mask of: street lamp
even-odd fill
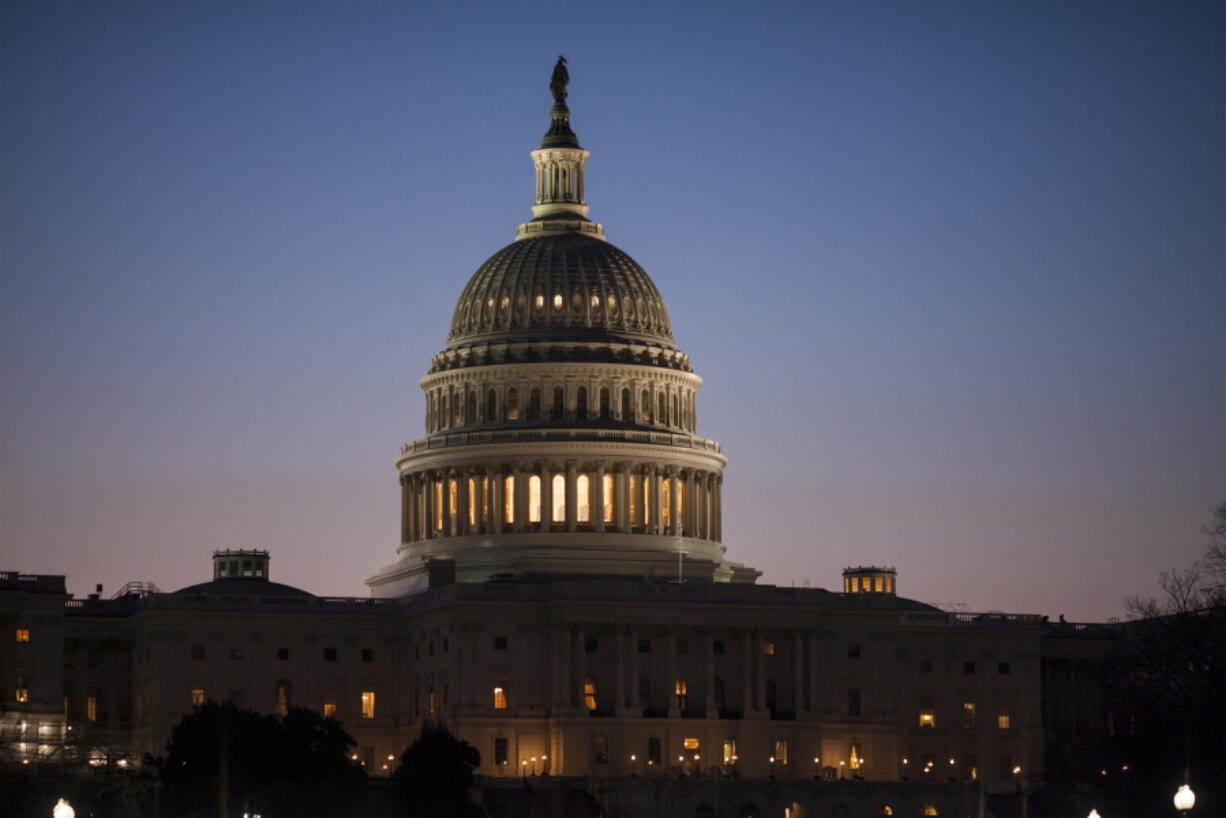
[[[60,798],[52,810],[53,818],[75,818],[75,811],[68,802]]]
[[[1087,818],[1102,818],[1099,814],[1096,809],[1092,809]]]
[[[817,780],[820,778],[820,757],[814,757],[813,761],[814,765],[814,779]]]
[[[1184,814],[1189,810],[1193,808],[1195,803],[1195,795],[1187,783],[1179,787],[1174,796],[1174,806]]]

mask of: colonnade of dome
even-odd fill
[[[670,466],[651,461],[617,461],[569,459],[461,464],[402,473],[402,544],[437,538],[532,532],[608,532],[691,538],[719,542],[722,475],[716,470]]]

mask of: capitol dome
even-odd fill
[[[583,178],[589,155],[571,129],[565,98],[568,78],[560,63],[551,86],[555,99],[548,133],[531,155],[536,170],[532,218],[518,227],[515,240],[489,257],[468,282],[456,303],[446,344],[420,382],[425,398],[425,437],[404,444],[397,462],[401,489],[401,534],[397,561],[367,580],[375,596],[404,596],[446,582],[484,582],[494,578],[557,576],[588,577],[637,576],[709,582],[754,582],[758,571],[727,560],[721,538],[723,454],[718,443],[698,436],[697,393],[703,383],[675,342],[665,302],[651,278],[629,255],[605,240],[603,225],[589,220]]]
[[[597,337],[673,347],[673,336],[666,307],[657,288],[642,267],[623,251],[595,235],[569,231],[555,234],[534,236],[513,242],[490,257],[471,278],[456,304],[448,340],[452,346],[483,340],[517,339],[590,340]]]

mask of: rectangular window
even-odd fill
[[[490,493],[490,479],[486,476],[482,481],[481,506],[481,522],[484,524],[488,523],[489,519]]]
[[[324,701],[322,707],[322,715],[326,718],[336,718],[336,703],[333,701]]]
[[[494,636],[494,650],[499,651],[506,651],[508,648],[508,637],[504,636]]]
[[[789,762],[789,757],[788,753],[789,749],[788,741],[784,739],[774,741],[774,757],[775,763],[786,766]]]
[[[437,699],[435,691],[433,687],[428,688],[427,701],[427,709],[428,715],[435,715],[437,712]]]
[[[861,716],[861,689],[857,687],[848,689],[848,715],[853,716]]]
[[[847,647],[847,654],[848,658],[861,658],[861,645],[858,643],[850,643]]]
[[[192,645],[190,651],[190,658],[193,660],[200,661],[205,659],[205,647],[202,645]]]
[[[647,753],[649,765],[656,766],[660,765],[662,760],[662,740],[658,737],[648,737]]]
[[[477,505],[475,501],[477,494],[476,488],[477,486],[476,478],[470,477],[468,480],[468,510],[469,526],[477,526]]]
[[[607,765],[609,760],[609,745],[607,736],[595,736],[593,739],[593,763],[597,765]]]
[[[726,646],[724,640],[713,640],[713,653],[716,655],[725,655]]]
[[[998,675],[1009,675],[1011,671],[1010,664],[1009,662],[999,662],[998,665]]]
[[[776,643],[772,641],[768,641],[764,643],[763,651],[765,655],[772,656],[776,655]]]
[[[86,702],[86,719],[91,722],[96,722],[98,714],[97,705],[97,697],[93,695],[88,695]]]
[[[503,478],[503,519],[506,524],[513,524],[515,521],[515,498],[514,494],[515,484],[515,479],[513,475],[508,475]]]
[[[585,473],[578,476],[576,482],[577,522],[587,523],[591,521],[591,481],[589,476]]]
[[[637,652],[641,654],[650,654],[651,642],[649,638],[639,638],[637,642]]]
[[[998,729],[1005,730],[1010,729],[1011,725],[1011,714],[1007,712],[998,713],[997,722]]]
[[[676,651],[677,655],[688,655],[688,639],[676,639]]]
[[[27,643],[31,641],[31,634],[30,629],[24,628],[20,628],[15,630],[15,641],[19,643]]]
[[[371,719],[375,718],[375,711],[376,699],[374,691],[361,691],[361,718],[366,719]]]
[[[197,707],[202,706],[205,702],[205,690],[202,688],[192,688],[190,699],[192,705]]]
[[[447,484],[448,486],[448,515],[453,516],[458,513],[458,485],[456,479],[450,479]]]
[[[325,647],[323,653],[323,659],[327,662],[333,662],[337,661],[337,649],[334,647]]]
[[[440,481],[432,481],[433,491],[433,508],[434,528],[440,532],[443,528],[444,521],[443,490],[443,483]]]
[[[931,728],[935,727],[935,711],[932,709],[922,709],[919,711],[918,724],[920,728]]]
[[[666,529],[671,526],[671,509],[670,494],[672,481],[666,477],[662,480],[661,487],[661,525]]]
[[[506,765],[508,761],[508,740],[504,737],[496,737],[494,740],[494,765]]]
[[[502,710],[507,709],[507,700],[505,688],[501,686],[495,686],[493,689],[493,708],[496,710]]]
[[[598,708],[596,683],[592,678],[585,679],[583,688],[584,694],[584,702],[585,706],[589,711],[593,711]]]
[[[21,703],[27,703],[29,700],[29,683],[28,678],[24,675],[19,674],[16,680],[15,697],[15,701]]]
[[[731,764],[737,762],[737,749],[735,739],[727,739],[723,741],[722,754],[722,758],[723,764]]]
[[[976,671],[976,665],[974,661],[964,661],[963,668],[964,674],[974,674]]]
[[[965,729],[973,729],[975,726],[976,710],[976,704],[972,702],[964,702],[962,705],[962,727]]]
[[[860,769],[864,759],[860,755],[861,752],[859,743],[852,743],[849,747],[849,752],[848,765],[851,770],[856,770]]]
[[[679,678],[675,680],[675,697],[678,710],[685,711],[687,707],[688,695],[688,686],[685,678]]]
[[[242,647],[232,647],[230,654],[232,660],[242,660],[244,655]]]
[[[700,740],[696,737],[688,737],[683,739],[683,747],[687,750],[696,750],[700,749]]]
[[[363,662],[370,663],[374,662],[375,658],[375,652],[373,648],[363,648],[361,651],[361,658]]]
[[[584,648],[585,652],[590,653],[598,652],[598,637],[585,637],[584,644]]]
[[[883,592],[883,585],[884,585],[882,576],[875,576],[874,579],[874,591],[878,593]]]

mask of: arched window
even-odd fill
[[[494,710],[504,710],[508,708],[506,689],[503,685],[497,685],[493,687],[492,696],[492,705]]]
[[[677,707],[681,711],[685,712],[688,701],[688,687],[685,678],[677,678],[674,685],[674,689]]]
[[[478,504],[477,499],[478,495],[477,490],[478,483],[476,477],[470,477],[467,479],[468,501],[468,520],[470,526],[476,527],[478,523]]]
[[[584,697],[584,705],[590,711],[596,710],[598,706],[597,699],[597,685],[595,680],[589,677],[585,679],[583,687]]]
[[[463,421],[462,415],[463,405],[463,396],[461,391],[457,389],[452,391],[452,426],[457,427],[461,426]]]
[[[614,522],[615,497],[615,483],[613,475],[606,473],[602,477],[603,506],[601,518],[603,522],[608,523]]]
[[[275,684],[275,714],[279,716],[286,716],[290,707],[292,706],[292,685],[288,680],[280,679]]]
[[[504,490],[503,493],[503,519],[506,524],[513,524],[515,521],[515,513],[514,490],[515,479],[513,475],[506,475],[503,479]]]
[[[507,394],[504,417],[505,421],[514,421],[519,419],[518,391],[513,387],[507,390]]]
[[[561,386],[556,386],[553,391],[552,419],[563,419],[565,414],[565,404],[564,391]]]
[[[599,392],[599,417],[604,420],[608,420],[611,416],[610,393],[608,387],[602,387]]]
[[[587,473],[582,473],[577,477],[576,484],[577,516],[577,521],[583,523],[591,522],[591,480]]]
[[[475,391],[470,390],[467,397],[465,421],[466,425],[474,425],[477,421],[477,395]]]
[[[650,395],[647,390],[642,390],[641,397],[638,422],[643,423],[651,423],[651,404]]]
[[[621,420],[628,423],[632,421],[631,400],[629,388],[623,388],[621,395]]]
[[[529,404],[527,411],[527,420],[539,420],[541,412],[541,396],[539,387],[533,387],[530,392]]]
[[[541,478],[536,475],[531,475],[528,479],[528,516],[527,521],[531,523],[539,523],[541,520]]]
[[[930,805],[926,805],[921,808],[919,815],[924,816],[939,816],[939,810],[934,806]]]
[[[448,514],[452,516],[458,514],[458,485],[456,479],[448,479]]]
[[[671,527],[671,512],[672,508],[671,497],[671,488],[672,480],[666,477],[661,482],[661,524],[666,528]]]
[[[435,423],[436,407],[437,402],[436,397],[432,392],[427,396],[426,415],[426,424],[427,432],[433,432],[435,428],[434,423]]]
[[[586,419],[588,414],[588,393],[587,388],[582,386],[578,388],[576,396],[576,415],[577,419]]]
[[[486,415],[486,421],[490,423],[496,422],[497,414],[497,398],[495,389],[490,389],[487,394]]]
[[[441,425],[445,426],[449,419],[449,397],[444,393],[441,403]]]
[[[434,526],[437,531],[442,531],[444,519],[443,490],[443,481],[432,481],[434,506],[433,513]]]
[[[657,407],[657,422],[667,425],[668,423],[666,395],[662,392],[658,394]]]
[[[673,425],[681,425],[678,404],[678,396],[674,393],[672,396],[671,416]]]
[[[565,522],[566,516],[566,488],[564,475],[557,474],[552,477],[551,484],[551,521],[558,523]]]

